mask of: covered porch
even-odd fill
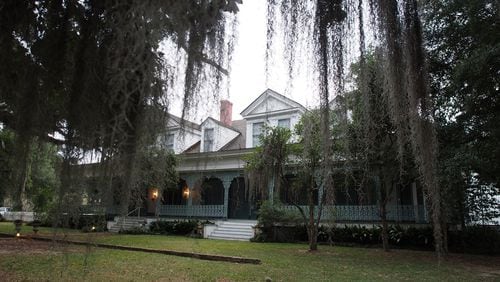
[[[199,218],[225,219],[229,218],[246,219],[255,218],[255,209],[247,200],[243,171],[237,170],[232,171],[211,172],[197,173],[186,173],[180,174],[179,186],[173,190],[163,191],[161,201],[158,202],[158,215],[164,217]]]

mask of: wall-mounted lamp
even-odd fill
[[[188,197],[189,199],[190,192],[189,187],[185,186],[187,187],[184,187],[183,192],[183,197],[187,199]]]
[[[152,201],[156,201],[158,197],[158,189],[153,189],[152,192],[151,197]]]

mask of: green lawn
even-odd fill
[[[105,243],[151,248],[248,257],[261,259],[262,265],[253,265],[215,262],[157,254],[78,247],[74,247],[62,252],[60,250],[3,252],[0,244],[0,273],[6,280],[46,280],[139,281],[143,280],[152,281],[263,281],[267,277],[275,281],[398,280],[470,281],[483,280],[500,281],[500,259],[496,257],[468,256],[453,255],[438,267],[432,252],[423,252],[398,250],[387,253],[377,249],[320,246],[319,252],[307,253],[307,246],[303,244],[280,244],[239,242],[197,239],[172,236],[86,234],[72,232],[80,239],[89,239]],[[13,231],[12,224],[0,223],[0,232]],[[51,232],[48,228],[42,232]],[[29,228],[23,232],[30,232]]]

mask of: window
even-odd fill
[[[173,151],[174,149],[174,134],[167,134],[165,138],[165,148],[168,150]]]
[[[253,140],[252,141],[253,147],[256,147],[260,145],[260,141],[259,138],[262,133],[264,123],[262,122],[258,122],[260,123],[254,123],[253,126],[252,136]]]
[[[208,128],[204,130],[204,152],[208,152],[213,151],[214,137],[214,129],[212,128]]]
[[[290,118],[286,118],[288,119],[279,119],[278,122],[278,127],[280,127],[290,129]]]

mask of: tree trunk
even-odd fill
[[[26,187],[30,173],[31,161],[31,140],[30,138],[27,140],[18,140],[17,155],[21,159],[16,168],[15,181],[15,185],[19,185],[13,191],[12,196],[13,202],[13,206],[14,210],[24,211],[27,209],[28,203],[26,192]]]
[[[389,245],[388,224],[387,219],[386,202],[385,200],[381,202],[380,211],[380,216],[382,224],[382,242],[384,251],[388,252],[390,249]]]
[[[315,205],[314,200],[314,186],[313,179],[311,176],[311,180],[310,187],[308,193],[309,215],[308,228],[307,226],[308,231],[309,241],[309,250],[312,251],[316,251],[317,249],[317,245],[318,227],[315,223],[314,212]]]

